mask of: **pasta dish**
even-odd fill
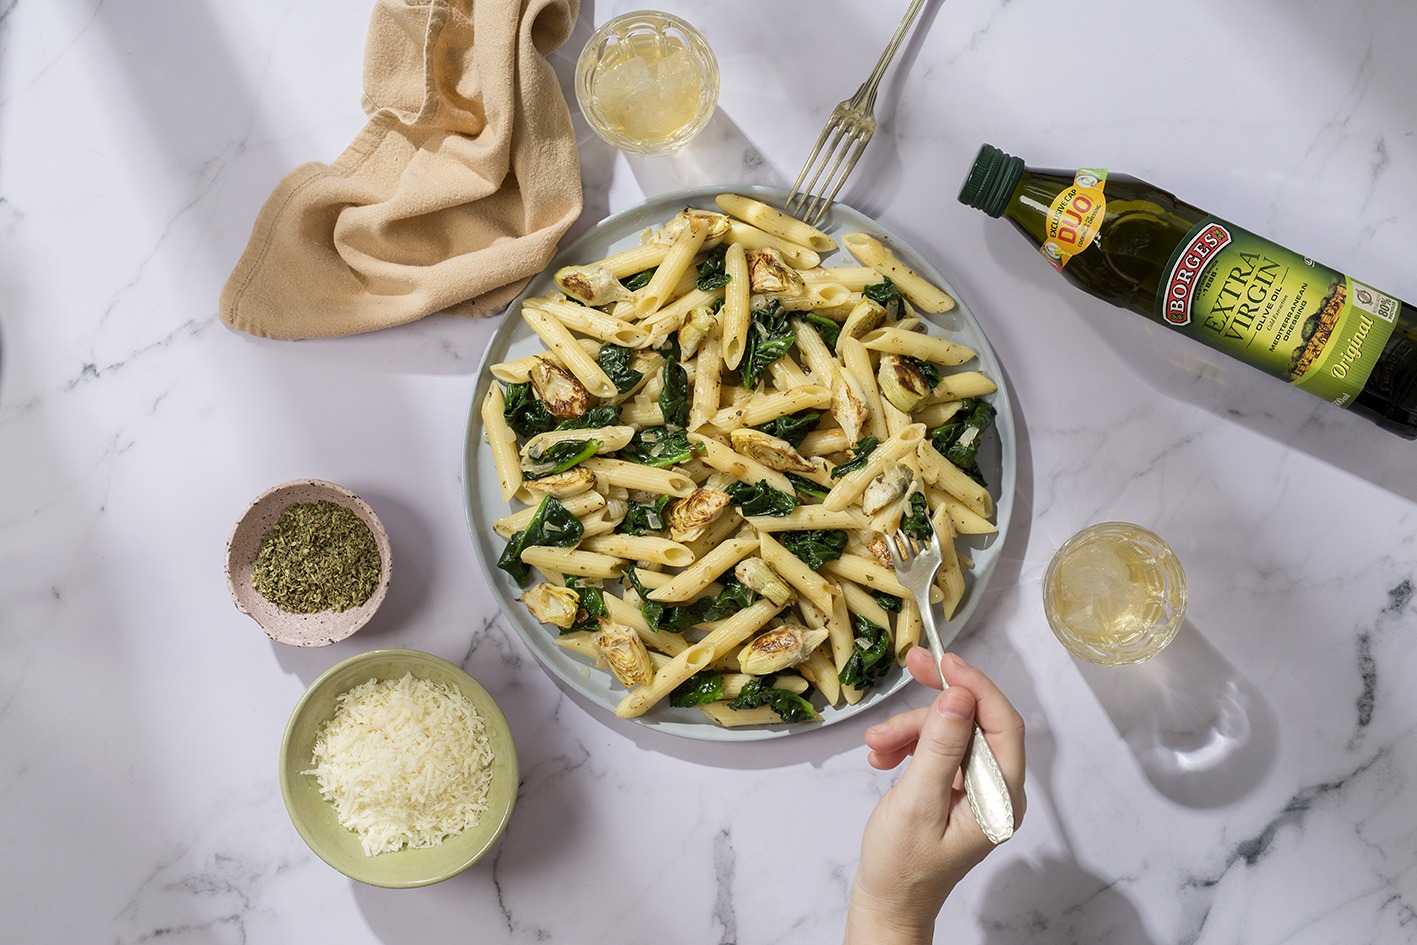
[[[663,703],[695,707],[723,727],[816,721],[821,705],[855,704],[920,641],[920,614],[893,572],[885,537],[900,531],[922,538],[938,534],[945,556],[931,598],[947,618],[961,605],[970,561],[954,547],[957,535],[994,533],[993,501],[975,457],[992,423],[995,382],[975,368],[973,349],[932,334],[918,313],[947,313],[955,301],[865,232],[841,237],[852,265],[829,264],[838,247],[833,238],[749,197],[720,193],[714,210],[690,207],[645,233],[639,246],[557,271],[554,292],[524,299],[518,314],[545,350],[491,366],[494,381],[477,407],[508,513],[492,525],[505,544],[498,566],[523,588],[521,602],[562,647],[606,669],[624,690],[616,714],[635,719]]]

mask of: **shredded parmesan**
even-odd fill
[[[487,806],[493,756],[482,718],[466,696],[449,686],[407,675],[397,680],[370,680],[338,696],[335,714],[322,728],[314,747],[311,769],[303,773],[316,776],[322,795],[334,805],[341,824],[357,833],[366,856],[402,849],[434,846],[475,824]]]

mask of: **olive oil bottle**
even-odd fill
[[[1154,320],[1340,406],[1346,407],[1404,438],[1417,439],[1417,308],[1181,201],[1147,182],[1093,167],[1070,171],[1035,169],[989,145],[983,145],[964,183],[959,201],[996,217],[1005,216],[1040,249],[1045,259],[1069,281],[1090,294]]]

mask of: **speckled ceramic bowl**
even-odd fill
[[[301,479],[275,486],[256,498],[237,521],[226,546],[226,564],[229,590],[238,609],[252,618],[272,640],[289,645],[307,647],[324,646],[347,638],[367,622],[383,601],[391,578],[392,563],[390,542],[386,530],[370,506],[350,490],[333,483],[316,479]],[[379,549],[381,568],[380,580],[372,595],[364,604],[342,611],[330,610],[307,614],[284,611],[257,592],[253,585],[254,563],[263,538],[285,509],[293,504],[314,502],[326,500],[353,510],[370,530]]]
[[[281,746],[279,775],[282,794],[292,822],[313,852],[328,864],[356,881],[386,888],[414,888],[450,879],[480,859],[503,833],[511,816],[519,785],[517,752],[507,720],[489,693],[462,669],[432,654],[403,649],[384,649],[361,653],[334,666],[312,684],[291,713]],[[365,855],[356,833],[340,824],[335,807],[321,794],[316,777],[303,774],[312,765],[314,744],[323,726],[334,714],[339,695],[372,679],[400,679],[405,673],[452,687],[464,694],[482,717],[493,758],[486,808],[476,824],[436,846]]]

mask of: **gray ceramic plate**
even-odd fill
[[[781,208],[788,194],[774,188],[717,186],[692,189],[659,196],[607,218],[563,250],[511,305],[484,355],[469,412],[464,473],[467,518],[476,552],[486,577],[510,623],[547,671],[611,714],[626,694],[610,673],[555,645],[552,629],[534,620],[517,600],[523,590],[495,565],[505,543],[493,531],[491,523],[513,511],[502,500],[491,454],[480,433],[479,407],[491,383],[490,365],[540,352],[544,346],[518,315],[522,298],[554,291],[553,273],[562,266],[592,261],[637,244],[644,228],[659,226],[687,205],[716,211],[715,195],[726,192],[741,193]],[[834,236],[862,231],[882,239],[902,261],[950,293],[959,305],[946,315],[925,316],[937,332],[976,350],[980,369],[1001,386],[989,399],[997,409],[996,429],[980,452],[979,461],[996,501],[997,535],[962,538],[961,545],[975,562],[966,575],[966,595],[953,620],[941,623],[941,636],[946,646],[964,629],[996,567],[1011,518],[1016,462],[1016,442],[1012,408],[1000,365],[982,330],[959,294],[928,260],[872,219],[838,202],[823,229]],[[718,741],[742,741],[782,737],[814,730],[816,724],[721,728],[694,709],[677,709],[661,704],[635,722],[675,736]],[[909,677],[903,670],[895,670],[856,705],[822,710],[825,725],[868,711],[900,689]],[[822,264],[855,264],[843,249]]]

